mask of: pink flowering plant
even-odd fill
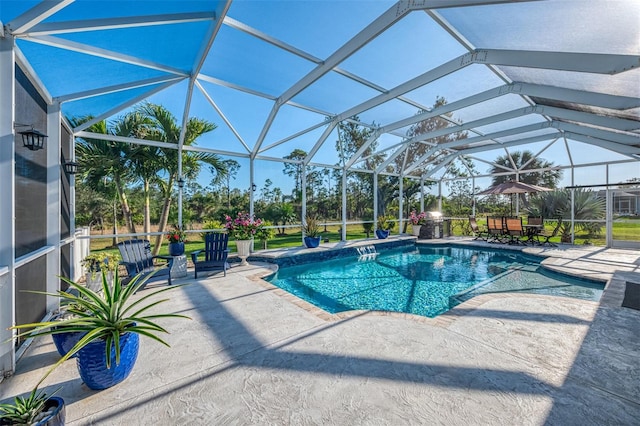
[[[426,224],[426,214],[425,212],[421,212],[417,215],[415,211],[411,211],[409,218],[409,222],[410,221],[412,225],[422,225]]]
[[[245,212],[239,212],[235,219],[227,215],[225,217],[226,221],[225,226],[229,235],[237,240],[247,240],[252,239],[264,226],[262,219],[257,219]]]

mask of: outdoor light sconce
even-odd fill
[[[15,123],[13,127],[31,127],[30,130],[23,131],[18,133],[22,135],[23,145],[30,150],[34,151],[39,150],[44,148],[44,142],[47,135],[33,128],[33,125],[29,125],[19,124]]]
[[[182,179],[181,177],[177,179],[177,184],[180,189],[184,188],[185,183],[184,179]]]
[[[78,163],[73,161],[68,161],[63,164],[64,172],[70,175],[75,175],[78,171]]]
[[[251,188],[253,192],[254,190],[254,193],[257,189],[257,187],[255,183],[253,183]]]

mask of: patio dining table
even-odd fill
[[[526,231],[527,241],[526,239],[525,243],[531,243],[533,246],[535,243],[535,237],[538,233],[544,229],[544,225],[540,224],[526,224],[528,225],[523,225],[523,227]]]

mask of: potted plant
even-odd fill
[[[32,337],[69,332],[79,332],[85,335],[55,364],[48,370],[42,380],[59,365],[77,353],[77,364],[80,375],[86,385],[93,390],[105,389],[123,381],[130,373],[137,357],[140,335],[149,337],[167,346],[170,346],[157,335],[168,331],[156,322],[162,318],[190,318],[183,315],[147,312],[169,299],[152,300],[160,293],[174,289],[179,286],[163,287],[132,302],[131,297],[136,291],[143,287],[153,274],[135,276],[127,286],[123,285],[116,272],[113,285],[109,285],[103,271],[102,278],[102,292],[96,292],[66,278],[62,278],[78,295],[64,291],[53,293],[40,293],[60,298],[73,304],[66,309],[74,316],[63,320],[17,325],[13,329],[33,329],[18,335]]]
[[[394,228],[394,224],[391,218],[383,215],[378,217],[377,221],[377,225],[376,236],[380,239],[385,239],[389,237],[390,231]]]
[[[317,218],[311,216],[307,216],[302,226],[302,230],[304,235],[305,235],[304,240],[305,246],[308,248],[315,248],[319,246],[321,238],[320,234],[320,229]]]
[[[112,283],[114,278],[114,274],[118,267],[120,259],[118,255],[110,252],[99,252],[94,252],[85,257],[81,262],[87,271],[86,276],[86,286],[94,291],[101,289],[102,285],[101,275],[105,272],[108,282]]]
[[[166,237],[169,243],[168,246],[169,255],[174,256],[180,256],[184,254],[185,250],[185,244],[184,246],[185,239],[185,235],[184,231],[176,227],[168,232],[166,235]]]
[[[52,338],[55,346],[58,352],[61,356],[65,356],[77,343],[84,334],[83,332],[63,331],[59,333],[52,334]],[[52,319],[56,321],[63,321],[74,317],[74,314],[69,309],[82,309],[80,306],[64,299],[60,302],[60,307],[53,315]],[[72,355],[74,358],[77,354]]]
[[[421,226],[426,224],[426,212],[421,212],[417,215],[414,209],[410,214],[409,219],[412,226],[412,235],[419,236],[420,232]]]
[[[248,213],[243,212],[239,212],[236,218],[234,219],[227,215],[225,217],[226,221],[225,226],[230,237],[235,238],[238,255],[241,260],[241,265],[247,265],[246,259],[249,255],[252,247],[253,239],[258,231],[264,227],[262,219],[256,219]]]
[[[38,390],[37,385],[31,392],[28,397],[15,397],[12,404],[6,403],[0,404],[0,425],[26,425],[49,426],[63,426],[65,422],[65,404],[62,398],[53,396],[55,392],[50,395]]]

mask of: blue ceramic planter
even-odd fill
[[[86,333],[76,332],[64,332],[60,333],[52,334],[52,338],[57,350],[61,356],[66,355],[84,335]],[[76,357],[77,353],[72,356],[72,357]]]
[[[168,248],[169,254],[172,256],[179,256],[184,254],[185,249],[184,242],[178,242],[176,243],[169,243]]]
[[[376,230],[376,236],[380,239],[385,239],[389,237],[390,231],[386,230]]]
[[[139,334],[129,332],[120,336],[120,364],[116,365],[115,358],[115,350],[113,345],[111,349],[111,368],[107,369],[106,365],[105,348],[105,342],[101,340],[92,342],[83,348],[78,353],[77,364],[80,375],[85,384],[90,388],[94,390],[102,390],[113,386],[123,381],[131,373],[138,355],[139,345]]]
[[[47,399],[44,404],[43,411],[53,410],[51,413],[37,422],[30,425],[34,426],[65,426],[66,412],[65,403],[62,398],[53,396]],[[4,418],[0,418],[0,426],[10,426],[16,424]]]
[[[320,236],[316,237],[312,237],[306,236],[308,237],[304,237],[304,242],[307,248],[316,248],[320,245],[321,238]]]
[[[47,417],[36,423],[35,426],[64,426],[66,418],[66,412],[64,400],[62,398],[53,396],[49,398],[45,404],[45,410],[48,410],[54,407],[56,407],[49,417]]]

